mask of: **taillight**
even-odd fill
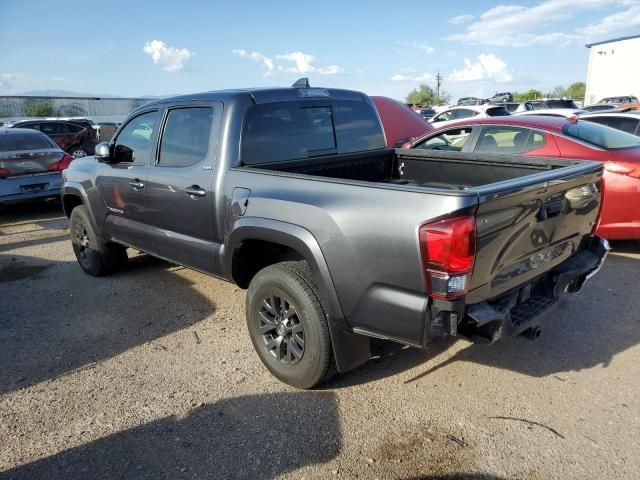
[[[604,167],[606,171],[613,173],[629,176],[636,178],[640,178],[640,165],[627,164],[623,164],[611,162],[605,162]]]
[[[48,171],[62,171],[68,168],[70,164],[74,159],[75,158],[67,154],[65,154],[62,159],[58,161],[48,165]]]
[[[10,173],[8,169],[4,168],[0,168],[0,178],[4,178],[8,177]]]
[[[428,223],[419,227],[419,240],[424,272],[429,295],[435,298],[444,299],[454,299],[465,295],[470,287],[471,277],[475,259],[476,247],[476,225],[474,216],[465,216]]]

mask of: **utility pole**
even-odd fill
[[[440,102],[440,88],[442,81],[443,78],[439,72],[438,70],[436,77],[435,76],[436,82],[436,97]]]

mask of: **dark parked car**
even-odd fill
[[[565,108],[572,109],[579,109],[579,108],[573,99],[543,99],[541,100],[530,100],[525,103],[529,104],[534,110],[549,109],[561,109]]]
[[[594,105],[590,105],[583,107],[583,110],[590,112],[614,111],[617,111],[618,106],[615,104],[592,104]]]
[[[588,114],[581,116],[581,120],[597,123],[638,136],[640,136],[640,112],[634,112],[607,112]]]
[[[512,93],[508,92],[505,92],[501,93],[496,93],[496,94],[487,100],[491,103],[502,103],[513,102],[513,97]]]
[[[68,167],[73,160],[71,156],[62,151],[49,137],[42,133],[31,129],[7,128],[0,128],[0,206],[39,199],[59,198],[62,181],[61,176],[61,171]]]
[[[53,120],[27,120],[14,123],[12,128],[26,128],[38,130],[47,135],[63,150],[75,158],[83,157],[87,155],[93,155],[95,151],[96,139],[95,131],[91,126],[86,127],[78,124],[67,121]]]
[[[608,97],[604,98],[597,103],[601,104],[619,104],[634,103],[638,103],[639,101],[637,97],[630,95],[632,96],[626,96]]]
[[[484,99],[479,98],[475,97],[463,97],[458,100],[457,106],[463,106],[482,105],[488,102]]]
[[[246,318],[250,338],[261,361],[281,381],[306,389],[365,362],[370,358],[369,337],[389,339],[422,348],[438,337],[460,335],[489,344],[506,335],[538,336],[541,315],[568,292],[576,292],[601,265],[608,244],[592,234],[600,210],[602,165],[596,162],[556,159],[533,159],[472,155],[451,159],[446,153],[387,148],[380,119],[369,96],[359,92],[309,87],[305,80],[289,88],[215,91],[152,101],[134,111],[110,144],[100,143],[94,156],[77,160],[64,172],[63,207],[70,220],[72,246],[82,270],[94,276],[106,275],[127,260],[126,246],[229,280],[247,289]]]

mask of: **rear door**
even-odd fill
[[[158,150],[149,170],[145,189],[147,211],[145,215],[151,242],[151,252],[186,266],[210,273],[217,273],[216,262],[221,243],[220,234],[216,229],[214,219],[216,204],[216,187],[214,180],[216,175],[218,134],[222,108],[220,101],[209,104],[192,104],[172,106],[165,112]]]

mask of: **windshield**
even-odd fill
[[[568,124],[563,127],[563,133],[566,135],[607,150],[623,149],[628,148],[640,147],[640,137],[623,132],[603,125],[582,121],[575,123]]]
[[[39,133],[14,131],[8,132],[0,132],[0,152],[36,150],[56,148],[49,141],[47,136]]]

